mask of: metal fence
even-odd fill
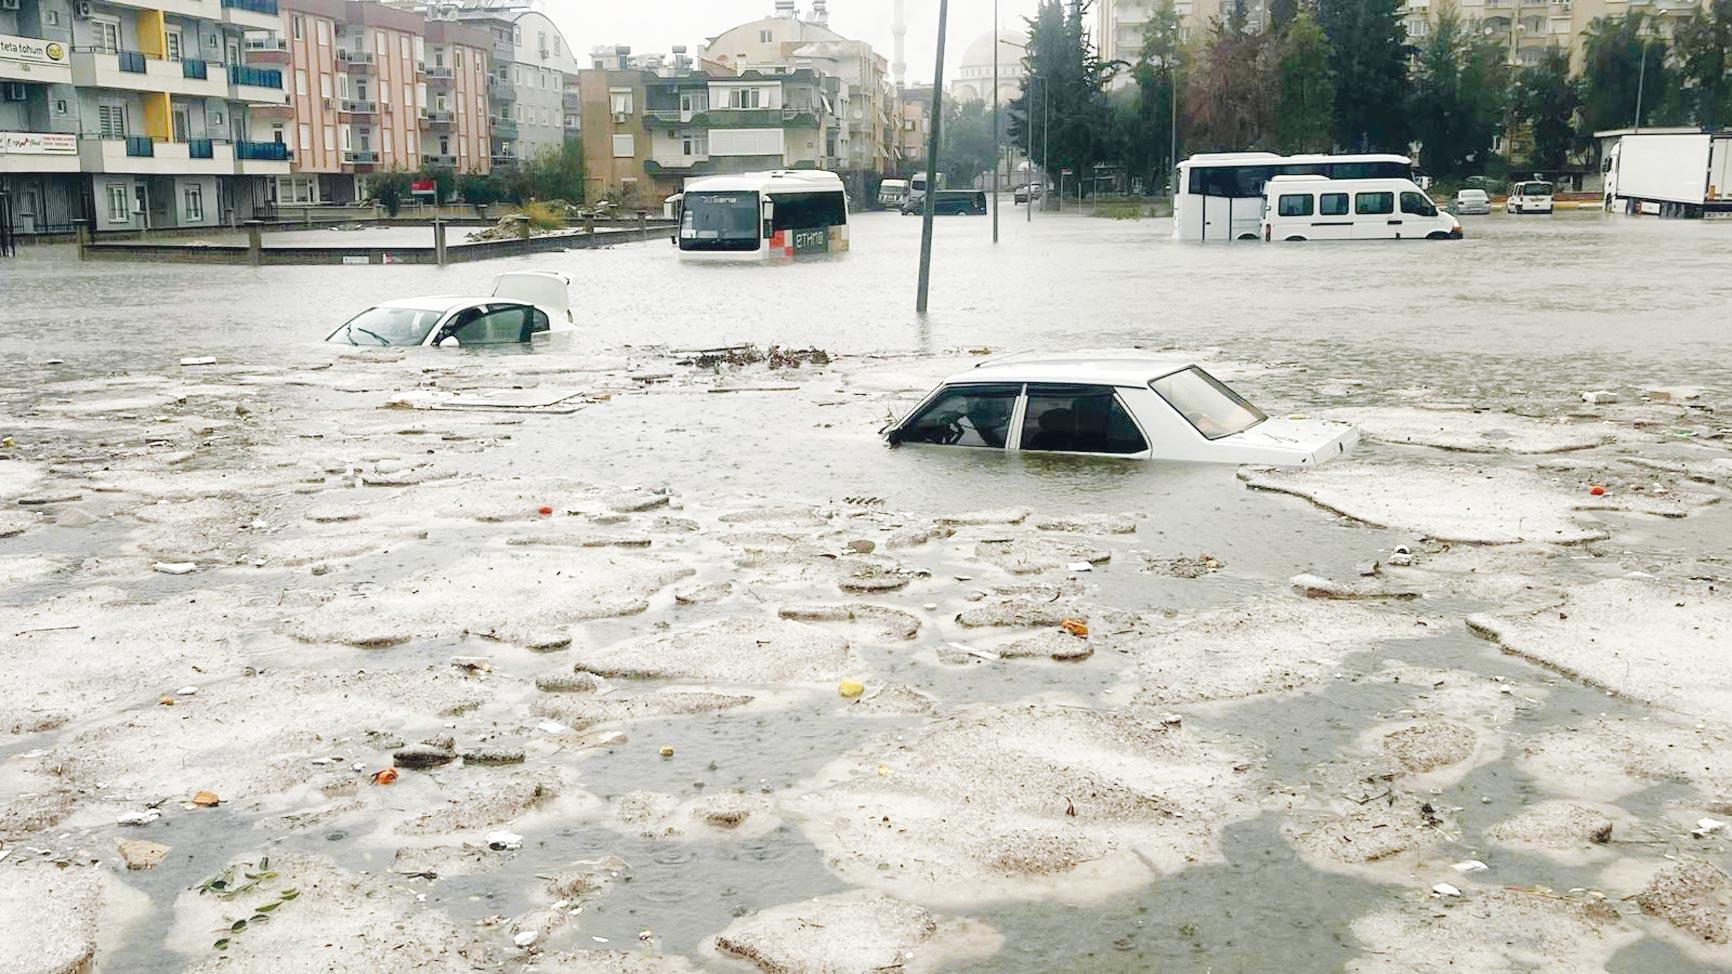
[[[13,218],[10,193],[0,193],[0,257],[7,257],[14,256],[16,252],[16,236]]]

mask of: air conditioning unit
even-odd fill
[[[93,11],[92,3],[87,0],[77,0],[73,5],[73,12],[75,17],[79,19],[90,19],[92,15]]]
[[[629,117],[629,113],[616,113],[614,116],[614,120],[616,124],[625,124]]]
[[[11,102],[22,102],[28,100],[28,90],[24,84],[18,83],[8,83],[0,86],[0,99]]]

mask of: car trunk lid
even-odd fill
[[[524,301],[534,304],[568,322],[573,320],[570,293],[570,280],[565,274],[551,271],[522,271],[501,274],[496,279],[492,297]]]

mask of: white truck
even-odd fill
[[[1604,158],[1604,207],[1608,211],[1676,218],[1699,218],[1711,214],[1732,214],[1732,130],[1712,133],[1695,130],[1669,130],[1620,132]]]

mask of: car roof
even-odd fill
[[[1069,355],[1009,356],[987,360],[968,370],[951,375],[943,381],[945,385],[997,382],[1030,382],[1127,386],[1144,386],[1153,380],[1195,365],[1191,359],[1181,357],[1145,356],[1119,356],[1105,357],[1098,355]]]
[[[424,297],[400,299],[377,303],[374,308],[402,308],[418,310],[438,311],[442,313],[447,313],[458,308],[474,305],[497,303],[528,303],[517,299],[485,296],[426,296]]]

